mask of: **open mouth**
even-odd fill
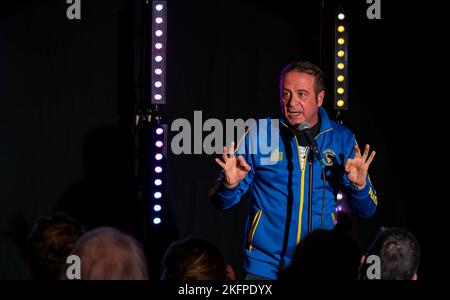
[[[297,116],[301,114],[303,112],[295,111],[288,111],[288,114],[292,116]]]

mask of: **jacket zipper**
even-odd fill
[[[262,215],[262,209],[258,210],[253,219],[251,227],[249,233],[248,241],[249,241],[249,250],[251,253],[253,246],[253,241],[254,235],[260,219]]]
[[[282,123],[283,125],[289,129],[292,133],[294,137],[297,147],[298,161],[301,172],[301,182],[299,194],[300,194],[300,201],[298,219],[297,241],[297,245],[300,241],[301,233],[301,227],[303,210],[304,194],[304,172],[306,167],[306,163],[304,168],[302,168],[300,160],[301,153],[300,155],[299,150],[299,144],[296,136],[294,131],[289,127],[286,124]],[[305,156],[305,161],[307,160],[309,149],[307,149]]]
[[[282,123],[282,124],[290,130],[293,134],[297,147],[298,160],[301,172],[301,176],[300,195],[300,203],[298,219],[297,241],[297,245],[300,241],[301,235],[301,227],[303,210],[304,194],[304,179],[305,175],[306,163],[304,168],[302,168],[300,161],[300,160],[299,145],[297,138],[294,131],[288,126],[286,124]],[[333,130],[333,128],[330,128],[316,135],[315,139],[322,134],[327,132]],[[305,155],[305,161],[307,161],[309,152],[309,148],[308,148]]]

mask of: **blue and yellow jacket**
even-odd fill
[[[241,153],[252,169],[235,189],[227,189],[222,184],[211,199],[215,206],[222,209],[228,208],[240,201],[241,197],[249,190],[250,205],[245,237],[245,269],[248,273],[276,279],[281,264],[288,265],[297,245],[308,233],[308,211],[309,167],[307,163],[301,166],[298,141],[292,129],[281,120],[276,132],[279,136],[278,148],[263,153],[252,147],[260,142],[261,132],[265,132],[270,140],[274,121],[268,118],[263,126],[253,127],[247,131],[244,137],[237,146],[236,156]],[[362,217],[368,218],[375,213],[377,202],[376,193],[368,177],[364,189],[358,190],[352,186],[344,170],[346,159],[354,157],[355,136],[349,129],[330,120],[324,109],[320,107],[319,116],[321,121],[319,133],[315,137],[325,168],[326,181],[324,211],[324,229],[334,228],[333,214],[336,207],[336,194],[342,190],[348,197],[352,210]],[[323,192],[322,167],[317,159],[313,165],[313,176],[312,226],[313,230],[322,228],[322,206]],[[306,151],[306,158],[311,154]]]

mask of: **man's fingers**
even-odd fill
[[[368,144],[366,144],[362,158],[363,158],[364,162],[365,162],[368,156],[370,149],[370,145]]]
[[[237,160],[238,158],[240,165],[240,166],[244,168],[247,172],[251,170],[251,167],[248,165],[243,156],[238,156]]]
[[[228,158],[227,152],[227,148],[225,145],[223,148],[223,152],[222,157],[225,163],[227,162]]]
[[[355,158],[360,157],[361,157],[361,153],[359,148],[357,144],[354,145],[355,153]]]
[[[373,151],[368,159],[366,163],[366,167],[368,167],[370,165],[374,158],[376,154],[376,153],[377,152]]]
[[[219,167],[220,165],[224,170],[226,165],[219,159],[217,157],[215,160],[218,165],[219,163]]]
[[[230,145],[229,152],[229,157],[234,154],[234,148],[235,144],[233,140]]]

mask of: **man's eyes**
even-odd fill
[[[297,94],[299,98],[300,97],[304,98],[308,96],[308,93],[304,91],[299,91],[295,93]],[[287,99],[290,98],[291,94],[291,92],[287,91],[283,91],[282,94],[283,99]]]
[[[282,97],[285,98],[289,98],[290,94],[291,93],[284,91],[286,92],[282,92]]]

